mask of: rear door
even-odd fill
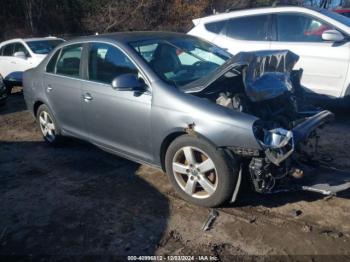
[[[217,45],[225,49],[234,55],[242,51],[246,51],[267,50],[270,48],[270,21],[271,16],[268,14],[261,14],[255,15],[232,18],[228,20],[224,29],[213,41]]]
[[[350,46],[349,42],[340,43],[328,42],[322,40],[322,33],[327,30],[336,28],[320,19],[307,14],[297,13],[279,13],[274,16],[276,35],[276,39],[271,44],[271,49],[288,49],[300,56],[300,60],[296,66],[296,69],[300,68],[304,69],[302,84],[307,87],[307,92],[325,95],[332,97],[339,97],[342,93],[344,86],[349,64],[350,52]]]
[[[83,44],[73,44],[64,47],[56,52],[52,57],[46,68],[46,73],[44,77],[44,87],[49,104],[52,111],[61,128],[67,134],[86,139],[87,137],[83,120],[81,105],[82,95],[82,76],[81,66],[82,60]]]
[[[113,45],[102,43],[91,43],[88,54],[88,62],[86,66],[86,76],[89,81],[85,81],[83,85],[83,97],[82,104],[84,115],[84,119],[89,131],[89,137],[90,141],[107,149],[115,151],[147,161],[152,159],[151,153],[150,132],[150,119],[152,95],[150,91],[118,91],[112,88],[112,80],[116,77],[123,74],[133,74],[140,75],[139,70],[126,54],[119,48]]]

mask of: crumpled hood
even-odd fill
[[[287,50],[281,50],[277,51],[268,51],[242,52],[225,62],[222,66],[206,76],[182,87],[181,90],[186,93],[197,93],[205,91],[213,83],[233,69],[241,69],[243,66],[245,69],[241,71],[247,96],[254,102],[275,98],[291,88],[290,79],[290,74],[299,59],[297,55]]]

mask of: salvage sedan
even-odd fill
[[[302,71],[291,71],[299,57],[289,51],[274,51],[241,53],[233,57],[224,50],[195,37],[182,34],[158,32],[133,32],[86,37],[66,42],[57,47],[37,68],[26,71],[24,75],[24,93],[27,106],[35,117],[45,140],[50,144],[57,144],[65,135],[89,141],[102,149],[135,161],[163,169],[167,174],[177,193],[186,200],[199,205],[210,207],[217,206],[228,200],[235,201],[243,179],[248,179],[254,190],[260,193],[270,193],[278,191],[282,186],[305,176],[299,156],[305,157],[307,145],[318,138],[316,130],[334,117],[332,113],[306,106],[302,96],[300,81]]]

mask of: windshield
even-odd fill
[[[29,47],[32,51],[33,53],[38,54],[47,54],[52,50],[58,45],[64,41],[60,39],[56,39],[54,40],[42,40],[28,41],[26,42]]]
[[[182,86],[199,79],[205,76],[223,64],[232,56],[222,49],[207,42],[197,39],[187,37],[189,38],[179,38],[157,39],[133,42],[130,44],[137,52],[164,81],[178,86]]]
[[[343,15],[341,15],[335,12],[325,9],[319,9],[317,11],[324,15],[325,15],[349,27],[350,27],[350,19],[347,17]]]

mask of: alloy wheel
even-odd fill
[[[40,126],[43,135],[49,142],[53,142],[55,140],[56,136],[55,124],[54,123],[49,113],[45,111],[42,111],[39,116]]]
[[[183,191],[190,196],[195,198],[202,199],[208,198],[213,195],[217,188],[218,184],[218,180],[217,171],[214,163],[210,157],[206,153],[199,149],[191,146],[187,146],[182,148],[177,151],[173,159],[172,167],[174,176],[178,184]]]

